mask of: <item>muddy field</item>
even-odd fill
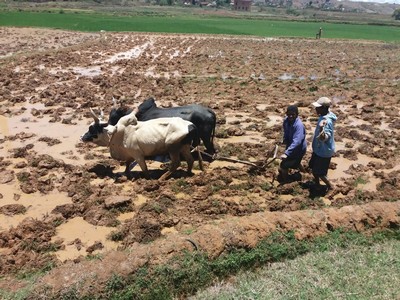
[[[19,270],[30,271],[56,265],[49,274],[38,279],[36,291],[44,298],[69,288],[79,282],[81,295],[94,292],[113,274],[129,275],[141,266],[162,263],[183,249],[194,251],[194,245],[214,258],[233,247],[251,247],[276,230],[295,230],[299,239],[313,237],[340,227],[362,231],[385,227],[398,227],[400,223],[400,166],[399,162],[400,106],[400,45],[374,42],[209,36],[167,35],[124,33],[81,33],[35,29],[0,28],[0,278],[0,288],[16,290],[24,284],[13,277]],[[281,186],[275,179],[279,159],[264,171],[244,164],[216,160],[205,163],[206,171],[195,170],[193,176],[188,176],[182,169],[166,182],[157,181],[168,165],[149,161],[152,180],[141,179],[138,165],[133,169],[134,181],[123,176],[124,165],[111,159],[107,149],[79,142],[92,120],[88,108],[103,109],[107,116],[114,96],[122,104],[135,107],[151,95],[163,107],[197,103],[213,108],[217,115],[216,146],[220,156],[252,162],[263,160],[268,152],[279,144],[278,157],[283,152],[281,127],[286,105],[297,104],[310,142],[317,117],[311,103],[321,96],[330,97],[334,103],[332,109],[338,117],[336,128],[337,151],[328,174],[337,188],[328,193],[314,191],[311,174],[292,173],[292,182]],[[311,153],[310,145],[303,162],[306,166]],[[87,255],[102,258],[88,261]]]

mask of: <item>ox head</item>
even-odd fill
[[[107,121],[103,121],[103,112],[98,116],[96,115],[92,109],[90,109],[91,114],[94,120],[94,122],[89,126],[89,130],[83,135],[81,137],[81,141],[86,142],[92,142],[100,146],[108,146],[110,139],[110,135],[111,135],[114,128],[114,126],[110,126]]]
[[[136,116],[137,116],[139,120],[141,116],[151,109],[156,108],[157,106],[153,97],[149,97],[149,98],[143,101],[144,102],[140,104],[137,109]]]

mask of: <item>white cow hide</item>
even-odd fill
[[[130,115],[122,117],[114,129],[109,126],[108,130],[113,131],[110,142],[110,154],[115,159],[123,161],[135,160],[139,157],[153,156],[160,154],[167,154],[170,146],[178,143],[189,133],[189,127],[192,123],[179,118],[163,118],[140,122]]]

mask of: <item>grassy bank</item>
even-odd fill
[[[369,246],[351,245],[347,247],[334,246],[330,251],[310,253],[292,260],[272,264],[268,266],[259,268],[256,272],[242,272],[232,280],[215,283],[211,287],[196,294],[191,300],[205,299],[209,300],[248,299],[262,299],[266,300],[289,299],[377,299],[384,300],[399,299],[400,295],[400,261],[399,257],[400,251],[400,240],[386,240]]]
[[[267,37],[291,37],[314,38],[319,27],[323,27],[323,38],[338,39],[356,39],[390,41],[400,41],[400,31],[398,27],[392,26],[364,25],[336,23],[281,21],[262,19],[247,19],[211,16],[186,15],[166,16],[145,16],[139,15],[129,16],[106,14],[91,12],[75,12],[59,9],[46,12],[12,11],[0,11],[0,26],[35,27],[41,27],[93,32],[102,30],[111,31],[161,32],[166,33],[213,34],[249,35]]]
[[[122,278],[116,275],[109,281],[102,297],[109,299],[172,299],[176,297],[186,297],[218,280],[228,278],[244,270],[252,271],[267,264],[295,259],[309,253],[316,255],[323,253],[327,255],[340,249],[347,249],[358,248],[367,249],[386,240],[395,240],[400,241],[400,230],[395,231],[388,231],[370,236],[365,236],[359,233],[337,231],[325,236],[310,240],[297,241],[294,237],[293,232],[287,233],[277,233],[262,242],[255,248],[250,250],[242,249],[232,249],[229,253],[214,260],[210,260],[201,253],[186,253],[181,257],[177,257],[166,265],[151,269],[143,269],[131,278]],[[377,277],[381,277],[383,282],[388,278],[385,269],[379,269],[379,264],[366,264],[362,270],[354,270],[354,281],[348,284],[355,285],[361,280],[356,276],[362,276],[373,271]],[[329,297],[320,286],[316,286],[307,292],[309,296],[313,295],[317,298]],[[312,264],[322,271],[330,265],[332,261],[317,260]],[[396,268],[396,278],[400,278],[400,259],[398,255],[390,258]],[[287,291],[287,295],[299,293],[298,285],[292,284],[293,290]],[[337,278],[345,277],[346,269],[337,269]],[[346,266],[353,258],[348,257],[348,261],[341,264]],[[302,270],[298,270],[297,278],[302,276]],[[330,268],[337,268],[334,263]],[[398,285],[392,284],[395,289]],[[331,284],[328,280],[327,287]],[[341,288],[346,289],[347,285]],[[229,293],[228,298],[232,299]],[[346,292],[342,290],[336,292]]]
[[[371,299],[393,299],[399,296],[398,287],[400,283],[400,229],[383,231],[370,236],[354,232],[335,231],[325,236],[309,240],[296,240],[293,233],[277,233],[262,241],[255,249],[234,249],[214,260],[209,260],[202,252],[186,253],[171,260],[168,264],[152,268],[143,268],[127,279],[116,274],[106,283],[103,290],[90,296],[81,295],[77,289],[71,288],[60,295],[58,299],[168,299],[187,297],[217,282],[246,271],[259,270],[255,274],[247,273],[239,276],[237,287],[220,288],[216,294],[215,288],[198,294],[195,299],[276,299],[280,297],[285,299],[296,298],[313,299],[334,298]],[[30,284],[28,289],[12,295],[0,290],[1,299],[25,299],[34,285]]]

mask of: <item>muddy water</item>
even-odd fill
[[[15,227],[26,218],[32,218],[40,220],[45,216],[51,214],[51,211],[57,206],[72,203],[70,198],[66,195],[61,193],[52,193],[45,195],[41,194],[38,192],[31,194],[22,193],[16,183],[12,184],[0,184],[0,188],[3,198],[0,200],[1,206],[12,204],[18,204],[23,205],[26,209],[25,214],[21,214],[10,216],[0,214],[0,229],[1,231],[10,229],[11,227]]]
[[[89,253],[85,250],[89,247],[99,242],[103,245],[103,248],[92,252],[93,255],[117,249],[120,243],[111,241],[108,237],[115,228],[103,226],[95,226],[90,224],[80,217],[76,217],[57,227],[57,234],[52,240],[54,241],[62,239],[65,246],[65,249],[57,251],[55,254],[59,260],[64,261],[74,259],[80,256],[85,256]],[[137,212],[128,212],[119,215],[117,219],[122,223],[135,217]],[[133,202],[135,206],[139,206],[147,202],[148,200],[144,195],[137,195],[137,197]],[[166,234],[176,232],[175,228],[171,227],[163,230],[162,234]]]
[[[34,150],[41,154],[49,154],[55,158],[64,160],[66,163],[79,164],[83,162],[83,158],[75,150],[75,145],[79,140],[79,134],[83,133],[87,126],[82,124],[73,125],[69,125],[57,123],[49,123],[49,118],[45,117],[41,118],[33,117],[31,113],[32,109],[43,110],[44,106],[40,104],[32,105],[28,103],[23,107],[27,108],[23,113],[10,118],[0,115],[0,138],[4,138],[10,136],[23,132],[28,133],[32,133],[32,136],[23,140],[7,140],[0,145],[0,155],[15,164],[25,160],[22,158],[10,158],[10,150],[30,144],[34,144]],[[12,227],[16,227],[20,222],[26,218],[32,218],[40,220],[47,215],[57,206],[72,203],[70,199],[65,194],[55,192],[45,195],[38,192],[31,194],[26,194],[21,191],[19,186],[15,180],[10,183],[0,185],[1,194],[4,196],[0,201],[1,206],[12,204],[18,204],[23,205],[26,209],[25,214],[20,214],[12,216],[7,216],[0,213],[0,230],[7,230]],[[60,140],[62,143],[51,146],[44,142],[38,141],[38,139],[43,136]]]
[[[100,250],[93,251],[92,255],[97,253],[115,249],[118,247],[118,243],[113,242],[107,239],[107,237],[114,229],[114,228],[102,226],[95,226],[88,223],[80,217],[75,218],[71,219],[66,223],[62,224],[58,227],[56,236],[52,239],[53,241],[63,239],[64,241],[65,249],[56,252],[57,258],[62,261],[79,257],[81,255],[85,256],[88,254],[85,249],[100,241],[104,247]]]
[[[4,157],[9,157],[9,150],[27,145],[31,143],[34,145],[34,150],[41,154],[49,154],[57,159],[61,159],[66,163],[75,165],[84,163],[83,156],[76,151],[76,144],[79,143],[80,136],[87,131],[88,127],[87,121],[79,121],[74,124],[51,123],[49,117],[45,116],[38,118],[31,115],[32,109],[41,110],[45,107],[41,104],[27,104],[23,106],[27,108],[25,112],[19,115],[14,116],[10,118],[0,115],[0,138],[7,136],[11,136],[22,132],[34,134],[31,138],[24,139],[24,141],[17,140],[11,141],[8,140],[0,146],[0,155]],[[47,143],[37,140],[41,137],[47,137],[53,139],[58,139],[61,143],[50,146]],[[64,119],[70,116],[66,113]]]
[[[32,116],[32,109],[40,111],[45,109],[44,105],[27,103],[23,105],[26,109],[23,113],[9,118],[0,114],[0,138],[2,139],[8,136],[12,136],[22,132],[33,135],[25,139],[7,140],[0,145],[0,155],[10,161],[13,165],[26,159],[10,157],[10,150],[30,144],[34,145],[34,150],[40,154],[48,154],[69,164],[80,165],[85,163],[83,155],[77,152],[76,147],[81,135],[87,131],[88,126],[87,121],[76,121],[72,124],[53,123],[49,122],[50,116]],[[0,185],[0,190],[3,197],[0,200],[0,206],[15,204],[23,205],[26,209],[26,213],[9,216],[0,213],[0,231],[4,231],[16,226],[26,218],[31,218],[41,220],[52,212],[56,206],[73,203],[65,193],[53,192],[45,195],[38,192],[31,194],[22,193],[16,179],[10,183]],[[55,253],[60,260],[72,259],[82,255],[87,255],[86,248],[99,241],[104,245],[103,249],[94,252],[116,249],[118,244],[107,240],[107,236],[113,229],[109,227],[95,226],[89,224],[81,218],[75,218],[57,227],[57,235],[53,238],[64,240],[65,249]],[[53,139],[58,139],[61,143],[50,146],[46,142],[37,141],[41,137],[47,137]],[[82,242],[80,249],[73,243],[76,238]],[[65,113],[64,118],[68,118],[71,114]],[[127,215],[120,219],[132,217]],[[21,106],[14,110],[19,111]],[[103,149],[97,148],[92,151]]]
[[[267,141],[265,140],[267,139],[259,134],[256,134],[252,133],[252,134],[240,136],[233,136],[228,138],[221,141],[221,144],[230,143],[252,143],[256,144]]]

